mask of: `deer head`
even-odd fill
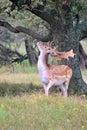
[[[69,57],[72,57],[73,58],[75,54],[73,51],[74,50],[71,50],[67,52],[60,52],[54,49],[53,49],[50,54],[51,54],[51,56],[55,59],[53,60],[58,60],[65,59],[69,60]]]
[[[53,50],[50,45],[45,45],[41,42],[38,42],[37,44],[38,50],[39,48],[40,53],[49,54],[53,51]]]

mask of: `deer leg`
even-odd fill
[[[47,92],[47,85],[45,84],[43,84],[44,92],[45,90],[45,96]]]
[[[65,83],[61,85],[60,88],[64,97],[68,97],[67,96],[68,85]]]
[[[45,95],[48,96],[49,89],[52,87],[53,83],[53,81],[49,81],[48,85],[45,85],[44,83],[44,87]]]

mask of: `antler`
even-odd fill
[[[51,41],[47,42],[47,46],[51,47],[52,48],[53,41],[49,42]]]
[[[54,50],[50,53],[51,55],[54,59],[54,60],[58,60],[65,59],[69,60],[69,57],[72,57],[73,58],[75,54],[73,51],[74,50],[71,50],[67,52],[59,52],[56,50]]]

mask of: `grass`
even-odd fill
[[[28,74],[24,73],[26,74],[21,73],[23,74],[15,73],[4,73],[0,75],[0,82],[2,83],[6,82],[4,83],[13,84],[11,83],[18,84],[16,83],[21,84],[23,84],[21,83],[26,84],[33,83],[35,85],[39,85],[40,83],[39,79],[39,75],[38,74],[30,73],[32,74]]]
[[[42,85],[39,79],[39,78],[38,74],[33,73],[29,74],[25,73],[26,74],[20,73],[21,74],[17,73],[2,73],[0,76],[0,94],[1,96],[10,95],[20,95],[24,93],[31,93],[39,91],[42,91]]]
[[[87,115],[86,117],[87,111],[87,101],[80,98],[74,97],[70,97],[67,99],[66,100],[59,96],[51,95],[48,97],[44,97],[44,95],[40,93],[40,94],[25,95],[21,97],[19,96],[13,97],[9,97],[7,96],[3,98],[0,98],[0,130],[40,130],[87,130]]]
[[[48,96],[50,97],[45,97],[44,94],[41,82],[40,83],[39,77],[37,73],[2,73],[0,76],[0,87],[2,87],[2,90],[7,88],[7,91],[4,96],[5,97],[1,96],[0,99],[0,130],[87,130],[87,100],[85,96],[86,95],[82,95],[81,97],[72,96],[74,97],[69,97],[66,99],[65,99],[57,94],[52,93]],[[87,73],[86,75],[85,71],[82,71],[83,75],[87,76]],[[16,96],[13,96],[13,92],[14,94]],[[14,91],[17,90],[17,92]],[[21,93],[21,94],[18,93],[22,92]]]
[[[28,74],[33,73],[37,73],[38,72],[37,67],[36,65],[32,65],[31,67],[28,60],[23,61],[21,64],[16,63],[7,65],[8,66],[4,66],[0,68],[0,73],[5,73],[3,72],[7,73],[5,72],[10,73],[16,72],[14,73],[24,73],[22,74],[27,73]]]

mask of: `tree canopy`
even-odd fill
[[[8,2],[4,4],[3,5],[4,1],[2,1],[1,8],[1,13],[4,12],[4,13],[6,16],[6,17],[10,16],[14,19],[18,20],[19,24],[17,23],[15,26],[17,27],[12,26],[8,23],[3,21],[0,21],[0,25],[5,27],[9,29],[12,32],[17,33],[22,32],[27,34],[30,35],[36,39],[43,41],[47,41],[52,40],[52,37],[49,37],[51,34],[50,26],[48,26],[47,23],[50,25],[53,21],[58,22],[59,17],[61,17],[61,26],[64,22],[63,15],[67,15],[67,13],[69,10],[72,16],[74,26],[78,24],[78,31],[80,34],[81,35],[80,40],[83,38],[85,38],[87,36],[86,34],[87,18],[86,20],[87,8],[87,2],[84,0],[79,0],[81,1],[75,0],[61,0],[63,1],[57,0],[59,1],[55,0],[9,0],[11,1],[10,3]],[[29,25],[34,25],[35,28],[35,24],[41,24],[40,23],[40,22],[48,28],[49,34],[44,37],[36,32],[37,30],[33,30],[30,28],[26,28],[27,26],[29,27]],[[22,24],[24,23],[25,27],[24,26],[20,26],[18,25]],[[39,17],[42,18],[40,19],[36,17],[35,17],[35,15]],[[8,18],[5,20],[9,22]],[[25,19],[27,22],[23,23]],[[46,22],[46,23],[43,22],[43,19]],[[19,20],[20,18],[21,20],[21,21]],[[34,15],[32,15],[33,13]],[[3,20],[3,17],[2,18]],[[35,23],[34,22],[35,20]]]
[[[87,12],[87,1],[83,0],[78,1],[78,0],[39,0],[2,0],[0,3],[0,10],[1,16],[0,14],[1,19],[0,22],[0,26],[7,28],[10,31],[15,33],[19,33],[21,32],[26,34],[40,41],[46,42],[54,40],[53,39],[52,34],[52,30],[51,26],[53,26],[52,22],[53,24],[58,23],[60,27],[61,26],[65,27],[63,26],[65,21],[64,22],[63,15],[66,15],[67,22],[70,22],[70,20],[68,20],[68,12],[70,12],[69,16],[70,15],[72,15],[72,17],[71,21],[73,22],[73,26],[75,26],[76,32],[78,35],[79,41],[87,37],[87,20],[86,16]],[[59,19],[60,17],[60,21]]]
[[[70,59],[68,63],[65,60],[64,63],[69,65],[72,68],[73,72],[71,83],[72,88],[76,86],[76,88],[80,90],[82,89],[86,91],[87,93],[87,86],[83,81],[81,75],[79,64],[79,52],[82,58],[83,57],[85,64],[86,68],[87,66],[87,61],[86,63],[87,56],[82,47],[80,43],[80,40],[87,38],[87,1],[85,0],[5,0],[0,2],[0,11],[1,15],[0,26],[6,28],[11,32],[15,33],[16,34],[23,33],[30,37],[32,37],[35,41],[40,41],[44,42],[53,41],[53,44],[57,47],[59,51],[67,51],[71,49],[73,49],[76,54],[74,59]],[[16,55],[19,59],[21,54],[16,53]],[[25,40],[26,46],[28,46],[31,44],[28,44],[27,40]],[[25,47],[28,48],[33,48],[31,47]],[[27,52],[29,52],[28,49]],[[14,50],[13,53],[14,55]],[[2,58],[2,53],[1,56]]]

